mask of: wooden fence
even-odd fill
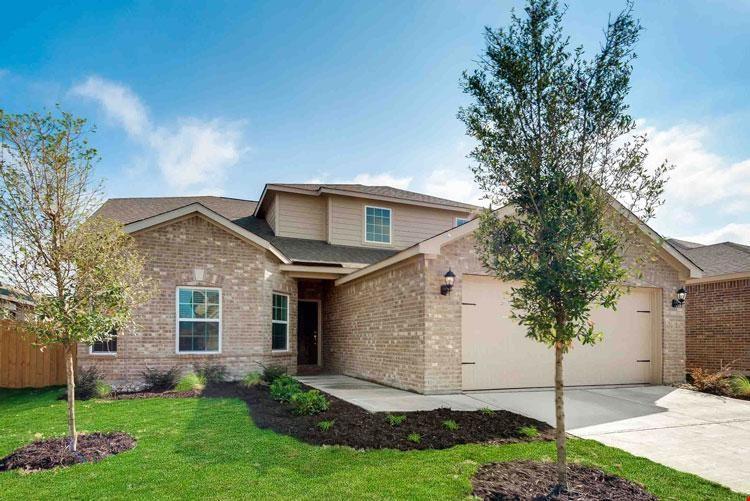
[[[41,387],[66,384],[64,352],[61,346],[53,345],[42,350],[33,344],[34,339],[21,328],[16,322],[9,320],[0,320],[0,388],[8,388]]]

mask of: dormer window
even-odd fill
[[[365,241],[370,243],[391,244],[391,213],[391,209],[371,206],[365,206]]]

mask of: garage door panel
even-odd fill
[[[490,277],[466,276],[463,278],[462,315],[463,387],[469,389],[545,387],[554,385],[554,350],[525,336],[526,330],[511,318],[509,296],[512,283],[498,281]],[[653,345],[652,324],[652,292],[648,289],[637,289],[620,299],[617,311],[598,309],[591,313],[596,328],[605,332],[603,341],[592,346],[583,346],[578,342],[566,356],[564,366],[566,385],[618,384],[648,382],[651,374]]]

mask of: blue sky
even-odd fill
[[[96,123],[94,142],[103,156],[96,172],[105,179],[107,196],[151,196],[205,193],[257,199],[265,182],[355,182],[387,184],[469,201],[478,199],[465,156],[472,145],[455,113],[466,100],[459,85],[461,71],[471,67],[483,48],[482,26],[506,25],[513,1],[369,1],[307,2],[68,2],[5,2],[0,50],[0,107],[12,113],[60,105]],[[635,9],[645,28],[639,47],[630,101],[634,115],[651,135],[652,160],[667,158],[677,165],[666,194],[667,201],[652,225],[664,234],[707,242],[732,240],[750,243],[750,104],[747,97],[750,74],[750,2],[746,0],[640,0]],[[621,9],[623,2],[571,0],[566,20],[574,43],[596,49],[609,12]]]

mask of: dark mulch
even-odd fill
[[[440,449],[466,443],[505,443],[551,439],[553,430],[545,423],[507,411],[495,411],[491,416],[478,411],[455,411],[448,409],[399,413],[408,416],[400,426],[394,427],[387,422],[385,413],[372,413],[330,395],[326,395],[331,405],[327,411],[313,416],[297,416],[291,413],[289,406],[271,399],[267,387],[261,385],[248,389],[232,383],[209,385],[203,392],[203,397],[233,397],[242,399],[246,402],[253,420],[258,427],[270,429],[278,433],[289,435],[314,445],[344,445],[359,449]],[[528,438],[518,433],[518,429],[525,426],[534,426],[541,434],[535,438]],[[333,428],[327,431],[320,430],[316,425],[323,420],[336,420]],[[446,430],[441,423],[447,420],[455,420],[461,427],[455,431]],[[411,433],[418,433],[422,436],[419,443],[410,442],[406,437]]]
[[[607,474],[599,470],[579,465],[571,464],[568,469],[569,491],[555,495],[552,491],[556,483],[556,467],[554,463],[526,461],[511,461],[513,462],[495,463],[482,466],[472,480],[473,494],[481,499],[494,501],[507,500],[559,501],[577,500],[601,500],[624,501],[658,500],[657,497],[647,492],[640,486],[623,478]]]
[[[68,437],[41,440],[20,448],[0,460],[0,471],[19,469],[34,471],[47,469],[79,463],[95,462],[135,447],[136,441],[133,437],[123,432],[81,434],[78,438],[78,452],[72,453],[68,448]]]

